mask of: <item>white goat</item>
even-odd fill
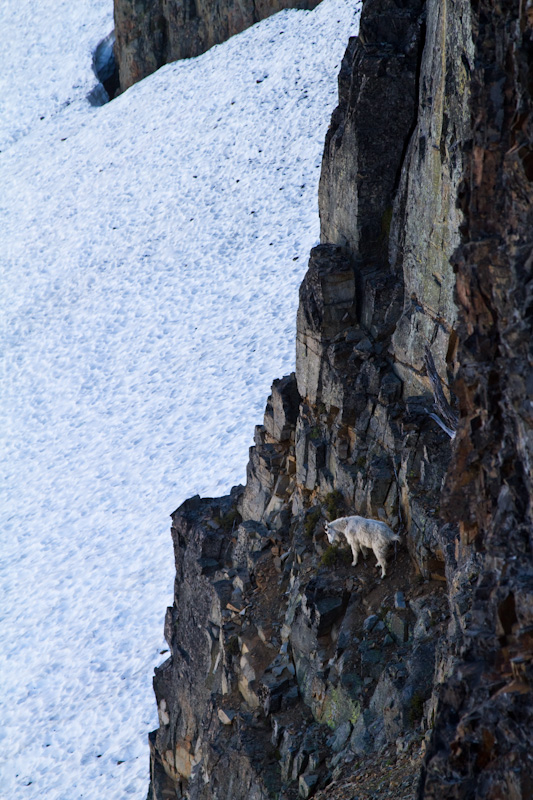
[[[340,534],[344,535],[352,550],[353,558],[352,566],[357,565],[359,552],[363,552],[363,557],[367,558],[364,548],[372,549],[377,559],[377,563],[382,569],[382,579],[386,573],[386,551],[391,542],[400,540],[400,536],[394,533],[386,523],[379,521],[358,516],[340,517],[330,522],[325,523],[326,534],[330,543],[334,544],[340,541]]]

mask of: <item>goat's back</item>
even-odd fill
[[[399,540],[399,536],[393,532],[391,528],[384,522],[359,516],[352,516],[339,519],[342,520],[342,528],[346,537],[353,536],[358,539],[366,546],[372,546],[365,543],[372,541],[380,541],[386,543]]]

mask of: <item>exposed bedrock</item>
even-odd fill
[[[469,563],[471,591],[458,603],[452,593],[452,613],[460,630],[453,667],[445,683],[421,783],[420,798],[514,798],[521,800],[533,797],[533,756],[530,745],[533,729],[533,471],[532,339],[533,257],[533,105],[533,4],[482,0],[475,4],[472,25],[475,50],[470,66],[470,108],[472,132],[466,156],[460,198],[464,216],[460,245],[454,255],[459,309],[459,376],[456,384],[462,415],[445,493],[447,516],[459,524],[460,534],[456,548],[460,571]]]
[[[174,513],[172,531],[176,564],[175,598],[164,625],[171,656],[153,678],[161,725],[151,736],[151,800],[175,797],[191,800],[312,797],[340,800],[353,795],[395,798],[531,798],[533,766],[528,746],[532,733],[533,579],[531,552],[531,391],[532,137],[531,114],[533,9],[513,3],[458,0],[366,0],[359,37],[349,42],[339,78],[339,102],[327,135],[320,184],[321,243],[311,253],[298,308],[295,373],[275,381],[250,454],[246,484],[224,499],[190,499]],[[387,576],[382,580],[372,551],[353,568],[349,550],[328,545],[323,522],[348,513],[383,519],[402,537],[398,547],[389,547]]]
[[[196,56],[276,12],[286,8],[313,9],[321,0],[114,0],[115,31],[116,35],[115,53],[119,69],[121,91],[155,71],[161,66],[174,60]]]

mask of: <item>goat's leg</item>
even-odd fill
[[[374,551],[377,561],[377,565],[375,566],[381,567],[382,573],[381,578],[384,578],[386,574],[386,557],[384,553],[380,549],[376,548]]]
[[[353,556],[352,566],[356,566],[358,561],[358,555],[360,550],[360,546],[358,542],[356,541],[352,541],[351,544],[350,542]]]

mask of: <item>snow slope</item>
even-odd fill
[[[173,565],[168,516],[188,495],[225,493],[234,483],[242,482],[254,424],[260,422],[271,380],[292,370],[297,289],[318,234],[317,187],[323,139],[336,97],[336,77],[348,36],[356,31],[359,3],[352,0],[325,0],[314,12],[284,11],[198,58],[166,66],[100,109],[85,100],[96,81],[91,72],[91,51],[112,26],[109,2],[2,0],[10,43],[2,42],[4,65],[17,59],[19,71],[2,75],[0,294],[2,373],[0,500],[0,760],[0,797],[56,800],[145,798],[148,779],[147,731],[158,725],[150,682],[154,666],[164,660],[163,616],[172,598]]]
[[[2,34],[0,41],[0,151],[4,151],[7,147],[32,130],[40,127],[40,122],[62,113],[72,104],[80,103],[86,111],[86,96],[97,83],[92,67],[92,54],[98,44],[113,28],[113,0],[6,0],[0,0],[0,17]]]

